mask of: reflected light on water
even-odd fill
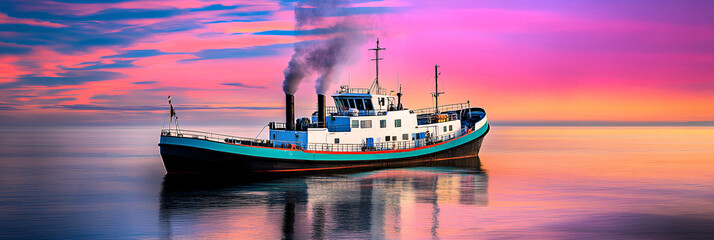
[[[421,167],[422,168],[393,169],[347,175],[324,175],[295,177],[255,182],[238,182],[225,179],[197,179],[193,176],[166,175],[162,186],[160,210],[160,224],[165,237],[189,235],[216,238],[294,238],[298,239],[315,238],[361,238],[374,239],[415,238],[421,236],[439,237],[442,211],[452,215],[462,208],[480,208],[488,205],[488,175],[479,168]],[[206,226],[205,232],[196,232],[194,225]],[[468,159],[478,165],[478,158]],[[192,228],[192,232],[183,232]]]

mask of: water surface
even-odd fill
[[[501,127],[495,126],[486,138],[480,158],[482,166],[467,164],[391,169],[359,173],[299,176],[287,178],[246,180],[165,176],[158,151],[158,129],[144,128],[0,129],[0,238],[135,238],[140,239],[185,238],[223,238],[260,239],[291,238],[435,239],[474,238],[499,239],[511,238],[552,239],[584,238],[671,239],[712,239],[714,233],[714,127]],[[255,135],[250,131],[230,130],[237,134]]]

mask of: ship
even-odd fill
[[[402,103],[401,85],[398,92],[385,90],[379,84],[379,51],[385,49],[380,47],[377,39],[376,55],[376,77],[369,88],[355,88],[344,84],[331,96],[334,106],[326,106],[326,94],[317,94],[317,110],[309,117],[295,119],[294,94],[285,94],[285,122],[268,122],[269,134],[265,139],[234,136],[200,131],[181,129],[169,96],[170,112],[169,128],[162,129],[159,143],[160,153],[167,173],[216,173],[247,174],[314,173],[352,170],[356,171],[413,166],[460,159],[480,161],[478,157],[484,138],[490,129],[485,110],[480,107],[472,107],[470,102],[439,105],[438,100],[440,94],[438,90],[439,64],[434,67],[435,92],[431,96],[436,100],[433,107],[414,109],[405,108]]]

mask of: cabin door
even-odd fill
[[[432,138],[439,136],[438,135],[440,134],[436,131],[438,131],[438,126],[429,126],[431,127],[427,127],[427,131],[430,133],[426,135],[431,135],[427,137]]]
[[[374,147],[374,139],[372,138],[366,138],[365,143],[366,141],[366,146],[369,147]]]

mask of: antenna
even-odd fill
[[[441,74],[438,69],[440,67],[439,65],[435,65],[435,92],[431,94],[435,99],[435,113],[437,114],[439,113],[438,104],[438,99],[439,95],[444,94],[444,92],[439,92],[438,89],[438,76]]]
[[[371,61],[375,61],[376,71],[376,76],[375,80],[370,88],[370,92],[375,85],[376,85],[377,92],[379,95],[379,83],[378,78],[379,74],[379,70],[378,66],[379,60],[383,60],[383,58],[379,58],[379,51],[382,50],[386,50],[386,48],[380,48],[379,45],[379,38],[377,38],[376,44],[376,48],[370,49],[368,50],[371,50],[375,51],[375,59],[371,59]]]

